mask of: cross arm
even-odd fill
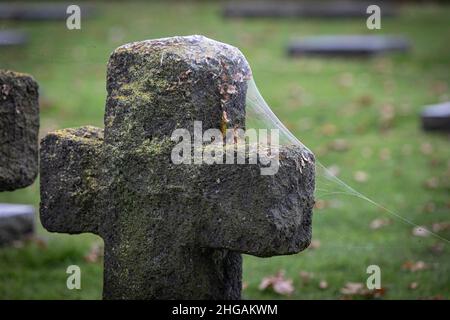
[[[312,210],[314,203],[314,178],[315,164],[314,155],[305,148],[294,146],[280,147],[279,154],[279,171],[273,175],[260,175],[261,164],[229,165],[219,165],[212,167],[206,168],[209,181],[205,182],[205,196],[211,208],[201,220],[201,241],[203,245],[214,248],[220,248],[258,256],[269,256],[291,254],[302,251],[309,246],[311,239]]]
[[[52,132],[42,139],[41,144],[40,179],[40,191],[41,195],[40,212],[41,222],[46,229],[53,232],[62,232],[75,234],[85,232],[97,233],[100,216],[100,206],[99,202],[101,189],[100,174],[99,167],[102,161],[103,129],[87,126],[82,128],[60,130]]]

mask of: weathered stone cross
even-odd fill
[[[38,85],[31,76],[24,74],[10,71],[0,70],[0,191],[11,191],[16,189],[25,187],[33,183],[37,174],[38,168],[38,142],[39,120]]]
[[[193,132],[193,121],[202,121],[204,130],[223,126],[226,113],[226,125],[231,128],[245,128],[245,99],[250,70],[245,58],[237,48],[200,36],[189,36],[138,42],[125,45],[115,50],[108,64],[105,130],[89,127],[61,130],[48,134],[41,143],[41,222],[49,231],[71,233],[91,232],[101,236],[105,243],[104,279],[103,298],[111,299],[239,299],[241,291],[241,252],[258,256],[267,256],[296,253],[306,248],[310,243],[314,180],[314,157],[308,150],[297,147],[285,147],[280,152],[280,169],[275,175],[260,175],[260,164],[232,165],[177,165],[172,163],[170,156],[175,143],[170,138],[174,128],[185,128]]]

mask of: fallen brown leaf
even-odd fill
[[[340,172],[340,170],[339,166],[335,165],[332,165],[327,168],[327,169],[329,173],[333,176],[338,176]]]
[[[363,171],[357,171],[354,173],[354,177],[355,181],[362,183],[367,181],[369,177],[367,173]]]
[[[385,148],[384,148],[380,150],[379,154],[380,160],[385,161],[390,160],[391,158],[391,151],[389,149]]]
[[[395,111],[394,107],[390,104],[389,103],[385,103],[381,108],[380,113],[380,124],[381,130],[385,130],[389,129],[393,126],[393,122],[395,117]]]
[[[323,135],[327,136],[331,136],[335,134],[336,134],[337,130],[336,126],[333,124],[329,123],[325,123],[321,128],[320,131]]]
[[[434,232],[438,232],[450,230],[450,222],[443,222],[439,223],[433,223],[432,225],[432,229]]]
[[[404,270],[410,271],[413,272],[421,271],[429,269],[429,265],[422,261],[412,262],[414,261],[407,261],[403,263],[402,268]]]
[[[343,73],[339,76],[338,80],[338,84],[343,87],[345,87],[347,88],[352,86],[353,84],[353,75],[350,73]]]
[[[345,295],[357,295],[361,293],[364,289],[364,287],[363,283],[361,283],[347,282],[344,287],[340,290],[341,293]]]
[[[320,240],[312,240],[308,248],[308,249],[312,249],[313,250],[318,249],[321,245],[321,244]]]
[[[89,251],[84,257],[85,261],[89,263],[95,263],[100,261],[103,256],[104,252],[103,245],[102,245],[98,243],[93,243]]]
[[[344,139],[335,139],[329,144],[329,148],[334,151],[341,152],[347,151],[350,147],[349,143]]]
[[[367,107],[373,104],[373,97],[371,95],[367,94],[361,96],[356,99],[356,103],[360,106],[365,107]]]
[[[328,284],[327,281],[323,280],[322,279],[319,283],[319,288],[323,290],[328,288]]]
[[[430,236],[430,232],[426,227],[422,226],[418,226],[413,228],[412,233],[414,236],[421,237],[426,237]]]
[[[434,244],[429,248],[432,253],[437,255],[441,254],[444,250],[445,245],[441,242],[438,242]]]
[[[370,229],[375,230],[379,229],[390,224],[391,224],[392,221],[390,219],[380,218],[379,218],[372,221],[371,221],[370,225]]]
[[[324,209],[328,207],[329,207],[329,202],[324,200],[318,199],[315,201],[314,208],[319,210]]]
[[[346,298],[350,298],[353,296],[359,296],[367,298],[379,298],[385,294],[386,290],[385,288],[376,289],[370,290],[365,287],[362,283],[347,282],[346,284],[340,291]]]
[[[284,275],[284,271],[280,270],[276,275],[263,278],[259,286],[260,291],[261,290],[265,290],[271,288],[275,292],[281,295],[286,295],[288,296],[292,294],[294,290],[293,283],[292,279],[286,279]]]
[[[426,203],[423,207],[422,211],[428,213],[432,213],[436,211],[436,207],[437,207],[435,203],[431,201],[430,201]]]
[[[433,153],[433,147],[430,143],[426,142],[424,143],[422,143],[420,147],[421,152],[425,155],[429,155]]]
[[[310,281],[314,276],[315,275],[311,272],[304,271],[300,271],[300,273],[299,274],[303,284],[306,284],[310,282]]]
[[[428,188],[429,189],[437,189],[439,186],[439,179],[436,177],[432,177],[428,179],[424,182],[424,187]]]
[[[410,290],[414,290],[417,289],[418,285],[418,284],[417,282],[413,282],[411,283],[410,283],[408,287]]]

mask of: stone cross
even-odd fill
[[[220,128],[224,123],[231,128],[245,128],[245,99],[250,70],[245,58],[237,48],[200,36],[187,36],[145,41],[124,45],[114,51],[108,64],[105,130],[88,126],[49,133],[41,142],[41,221],[48,231],[76,234],[86,232],[94,233],[102,237],[105,243],[104,282],[103,295],[104,299],[239,299],[241,291],[242,253],[264,257],[298,253],[310,244],[314,181],[314,157],[308,150],[291,146],[280,150],[280,167],[276,175],[260,175],[260,164],[208,165],[173,164],[170,155],[175,143],[170,136],[176,128],[186,128],[193,133],[193,121],[202,121],[203,129]]]
[[[38,86],[31,76],[11,71],[0,70],[0,191],[10,191],[28,186],[33,183],[37,174],[38,166],[38,142],[39,120]]]

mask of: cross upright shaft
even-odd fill
[[[245,112],[246,80],[251,79],[251,71],[244,57],[236,48],[199,36],[188,36],[145,41],[125,45],[115,50],[109,61],[107,80],[108,95],[105,114],[105,130],[89,127],[62,130],[50,133],[42,140],[41,163],[41,221],[49,231],[72,233],[91,232],[101,236],[105,243],[104,299],[239,299],[241,290],[241,253],[263,256],[298,253],[310,243],[314,184],[314,157],[308,150],[294,146],[280,148],[280,170],[273,176],[260,175],[260,164],[208,165],[176,165],[171,160],[171,151],[176,143],[170,139],[172,131],[182,127],[193,133],[193,121],[202,121],[203,130],[223,128],[224,122],[228,128],[245,128]]]

